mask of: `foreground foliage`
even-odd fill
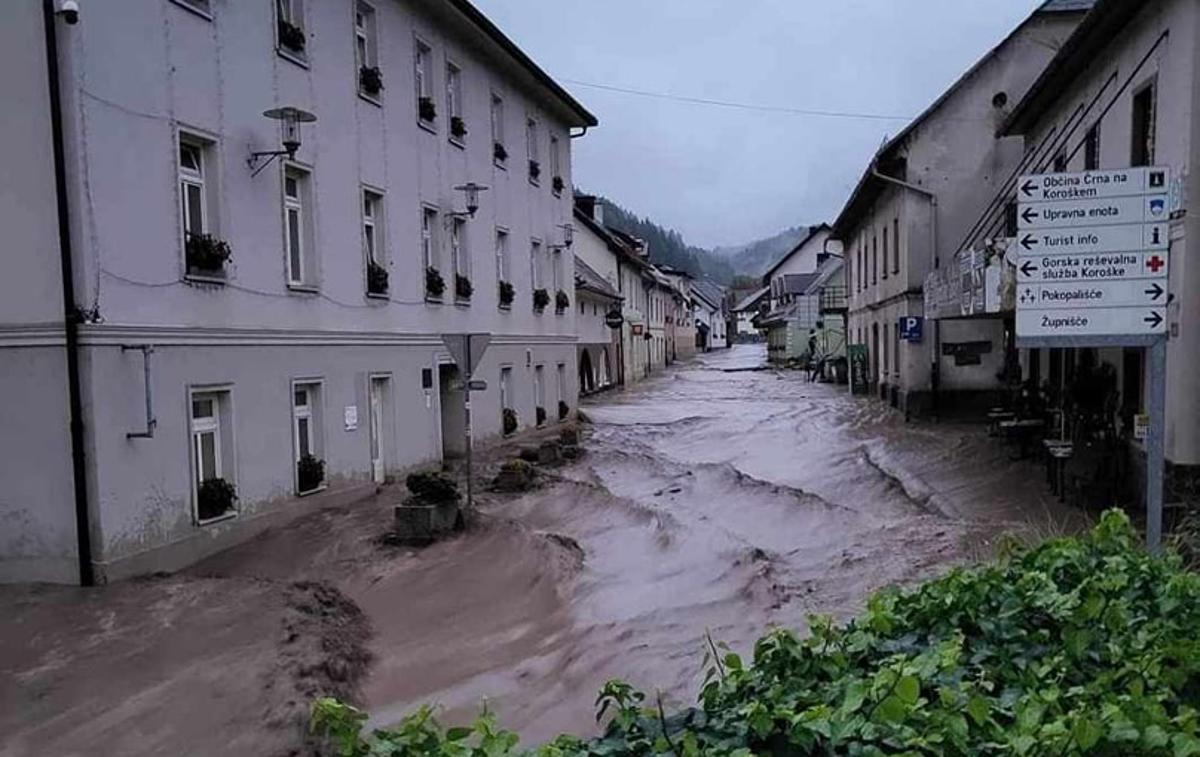
[[[909,593],[887,590],[873,596],[864,615],[841,628],[822,617],[810,618],[810,636],[802,640],[788,630],[773,630],[755,644],[752,664],[710,642],[705,664],[710,666],[696,708],[671,714],[622,681],[609,682],[598,697],[598,719],[609,717],[603,737],[588,740],[564,736],[536,751],[537,755],[881,755],[1097,754],[1101,755],[1200,755],[1200,578],[1182,569],[1178,558],[1154,559],[1141,551],[1127,517],[1114,510],[1086,538],[1054,540],[986,567],[956,570]],[[426,706],[393,730],[362,735],[364,714],[330,699],[315,704],[312,725],[339,755],[505,755],[516,751],[517,735],[500,729],[487,709],[471,727],[442,729]]]

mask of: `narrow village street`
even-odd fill
[[[1009,459],[1009,450],[978,427],[906,425],[898,414],[792,372],[766,371],[763,347],[748,345],[700,357],[630,391],[605,394],[587,404],[583,461],[546,471],[546,485],[526,495],[484,494],[478,520],[467,533],[422,550],[380,545],[399,491],[389,487],[368,503],[326,509],[202,562],[180,575],[114,585],[95,594],[67,587],[0,587],[0,613],[21,620],[0,630],[0,726],[8,736],[0,754],[207,754],[234,739],[239,753],[286,754],[299,745],[306,697],[330,689],[358,697],[378,724],[392,723],[425,701],[441,704],[446,722],[470,718],[484,700],[532,744],[564,731],[593,732],[595,691],[609,677],[662,688],[666,702],[689,704],[697,689],[706,631],[743,651],[772,624],[801,628],[810,612],[850,617],[876,587],[912,582],[989,553],[989,542],[1004,531],[1054,531],[1078,527],[1081,521],[1048,498],[1037,467]],[[485,475],[515,450],[502,444],[483,454]]]

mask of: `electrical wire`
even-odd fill
[[[103,268],[99,270],[104,275],[115,280],[134,286],[145,288],[164,288],[180,286],[191,286],[186,280],[173,280],[156,282],[133,279]],[[290,299],[297,298],[296,294],[285,292],[274,292],[256,289],[227,281],[217,285],[223,288],[263,297]],[[343,308],[352,309],[378,309],[378,305],[348,303],[336,299],[320,291],[310,292],[306,291],[302,294],[309,294]],[[388,297],[385,302],[403,305],[425,305],[427,300],[405,300]]]
[[[913,116],[907,116],[873,113],[798,108],[747,103],[680,95],[614,86],[565,78],[560,81],[579,86],[619,93],[692,104],[714,106],[754,111],[816,117],[908,122],[912,120]]]

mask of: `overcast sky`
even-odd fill
[[[739,244],[803,223],[833,219],[874,151],[887,135],[897,133],[907,121],[807,116],[701,105],[602,90],[576,83],[582,82],[688,97],[770,106],[912,117],[1025,18],[1041,0],[475,0],[477,6],[598,117],[602,125],[573,143],[574,181],[581,189],[609,196],[632,210],[681,231],[690,243],[706,246]]]

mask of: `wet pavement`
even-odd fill
[[[1009,530],[1058,530],[1082,523],[1050,499],[1035,466],[1008,458],[1010,452],[976,425],[912,425],[879,403],[847,396],[844,387],[807,383],[802,373],[753,370],[766,359],[761,345],[708,354],[634,387],[584,404],[591,420],[584,461],[558,471],[563,479],[535,493],[485,504],[483,532],[425,552],[421,564],[350,592],[375,620],[377,661],[364,692],[375,723],[390,723],[422,701],[443,703],[449,721],[468,718],[483,698],[532,744],[564,731],[592,733],[594,693],[607,678],[622,677],[677,704],[690,704],[697,689],[706,631],[744,652],[772,624],[802,629],[809,613],[853,616],[873,590],[886,585],[911,583],[985,554],[988,541]],[[396,586],[420,584],[416,607],[397,598]]]

